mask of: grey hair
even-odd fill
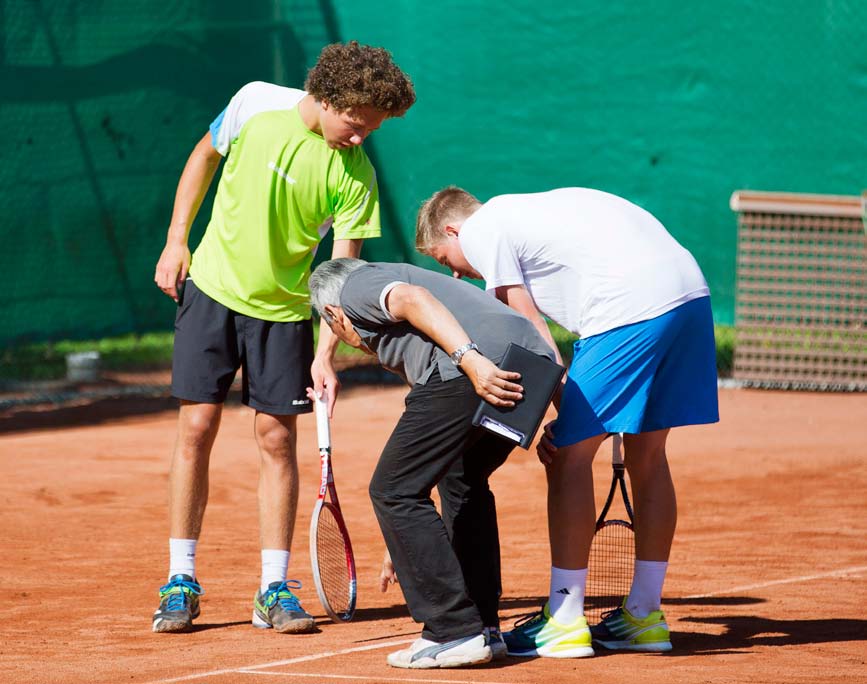
[[[323,262],[314,270],[309,279],[309,286],[312,304],[320,316],[326,323],[330,323],[330,318],[325,310],[325,305],[340,306],[340,294],[349,275],[367,262],[361,259],[347,257],[334,259]]]

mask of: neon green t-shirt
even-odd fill
[[[308,284],[310,269],[319,242],[331,226],[336,240],[379,237],[380,233],[378,193],[375,172],[362,147],[334,150],[304,125],[296,104],[307,93],[262,83],[252,83],[242,88],[210,128],[215,148],[227,157],[217,190],[212,215],[203,239],[193,254],[190,277],[204,293],[233,311],[263,320],[286,322],[310,319],[311,312]]]

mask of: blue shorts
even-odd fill
[[[711,423],[719,421],[714,333],[710,297],[703,297],[690,301],[656,318],[624,326],[577,341],[562,397],[559,415],[554,426],[555,446],[566,446],[603,433],[639,433],[686,425]]]

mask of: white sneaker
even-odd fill
[[[424,639],[418,639],[408,648],[389,654],[387,658],[387,664],[393,667],[411,669],[453,668],[470,666],[489,662],[492,658],[492,651],[487,642],[485,634],[480,634],[475,636],[467,637],[443,643],[439,643]]]
[[[499,628],[495,627],[485,627],[484,631],[489,647],[491,648],[493,660],[500,660],[508,656],[507,648]]]

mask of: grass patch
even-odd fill
[[[733,362],[735,343],[735,326],[715,325],[716,363],[719,377],[731,377],[733,370]]]
[[[94,340],[65,340],[54,342],[34,343],[0,350],[0,380],[25,381],[57,380],[66,377],[66,355],[74,352],[99,351],[102,369],[110,371],[143,371],[170,368],[173,349],[173,331],[148,333],[140,335],[131,334]],[[363,352],[340,342],[336,354],[342,358],[355,358],[365,356]],[[314,338],[318,341],[318,325],[314,325]]]
[[[99,351],[103,369],[111,371],[131,371],[167,368],[171,366],[173,332],[155,332],[140,335],[131,334],[94,340],[76,341],[68,340],[30,344],[0,350],[0,380],[26,381],[53,380],[64,378],[66,374],[66,355],[73,352]],[[722,377],[731,375],[734,346],[734,328],[730,326],[715,326],[717,368]],[[578,337],[554,324],[550,324],[552,336],[565,362],[569,362],[572,358],[573,344]],[[364,357],[364,352],[340,343],[337,350],[337,357],[350,359]],[[318,340],[318,322],[314,322],[314,336]]]

